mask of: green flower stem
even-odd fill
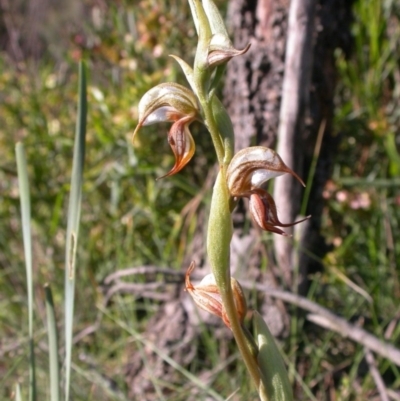
[[[247,337],[244,333],[238,317],[231,287],[230,266],[230,245],[233,229],[230,208],[230,196],[227,185],[225,172],[222,165],[213,189],[207,237],[207,251],[211,266],[222,300],[224,308],[230,322],[231,328],[240,352],[247,368],[253,380],[258,390],[261,379],[254,347],[249,346]]]
[[[202,4],[200,0],[191,0],[190,3],[198,24],[198,41],[194,63],[194,82],[197,90],[196,91],[200,102],[203,106],[207,103],[210,77],[211,73],[209,68],[207,59],[208,55],[210,41],[212,36],[211,28]]]
[[[258,391],[261,379],[256,356],[254,353],[254,348],[250,346],[248,339],[243,330],[238,318],[229,279],[229,284],[223,285],[219,288],[223,304],[230,322],[232,332],[243,360],[254,382]]]
[[[200,101],[204,112],[204,116],[207,128],[209,130],[217,156],[220,167],[224,165],[225,157],[225,152],[222,140],[219,131],[217,124],[214,118],[211,102],[206,101],[204,102]]]
[[[223,142],[224,148],[224,165],[227,167],[234,155],[235,142],[234,131],[231,119],[225,108],[217,96],[210,96],[211,101],[211,106],[215,123],[216,123],[220,137]]]
[[[189,0],[199,37],[194,66],[193,77],[197,96],[202,108],[205,123],[210,133],[219,163],[220,171],[214,187],[211,205],[207,239],[207,246],[208,254],[214,276],[221,295],[223,305],[230,322],[231,328],[240,352],[247,368],[258,390],[260,386],[260,373],[257,361],[257,351],[254,343],[249,332],[244,332],[238,317],[231,287],[230,266],[230,245],[232,234],[232,219],[231,214],[232,200],[227,187],[226,178],[226,169],[233,156],[234,150],[234,135],[231,121],[221,102],[214,95],[214,88],[210,86],[211,73],[208,63],[208,53],[212,34],[209,21],[200,0]],[[218,16],[210,22],[218,22],[223,20]]]
[[[207,60],[210,42],[212,34],[210,25],[202,4],[201,0],[188,0],[197,26],[199,38],[194,63],[193,76],[196,89],[196,93],[203,110],[206,125],[211,135],[214,146],[220,166],[223,165],[225,157],[224,143],[221,137],[217,122],[215,120],[213,110],[213,100],[214,96],[209,96],[211,72]]]
[[[218,161],[225,171],[233,156],[234,152],[234,136],[233,127],[230,118],[222,104],[216,96],[209,97],[208,99],[204,96],[201,95],[201,91],[199,91],[199,101],[203,110],[205,123],[207,128],[210,133],[217,156]]]

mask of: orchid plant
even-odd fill
[[[286,236],[281,228],[291,226],[305,220],[284,224],[279,221],[275,201],[263,186],[267,180],[289,172],[304,186],[302,179],[284,163],[278,154],[271,149],[259,146],[245,148],[234,155],[234,133],[230,118],[215,92],[227,62],[233,57],[239,56],[247,51],[249,46],[242,50],[235,49],[230,40],[220,13],[212,0],[189,0],[198,38],[198,42],[193,68],[178,56],[171,56],[178,62],[186,77],[191,89],[175,83],[163,83],[149,90],[142,98],[138,107],[139,122],[132,137],[144,126],[160,122],[172,122],[167,138],[175,157],[175,164],[165,177],[178,173],[191,159],[195,151],[195,143],[189,129],[190,124],[195,121],[203,123],[209,131],[216,153],[219,171],[213,190],[207,236],[207,252],[212,271],[195,287],[190,280],[190,274],[194,268],[194,262],[190,266],[186,275],[186,289],[199,307],[219,317],[232,332],[244,362],[262,401],[282,401],[293,400],[292,390],[282,358],[265,322],[257,312],[253,310],[254,334],[250,333],[245,325],[245,317],[248,311],[245,297],[239,282],[230,275],[230,244],[233,230],[231,215],[239,197],[249,198],[249,211],[254,222],[263,230]]]

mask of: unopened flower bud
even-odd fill
[[[232,44],[226,29],[224,21],[215,4],[212,0],[203,0],[202,3],[210,25],[212,36],[208,48],[207,62],[209,67],[217,66],[228,61],[233,57],[246,53],[250,47],[250,43],[242,50],[235,49]]]
[[[247,52],[250,47],[249,43],[243,50],[239,50],[234,48],[230,41],[226,42],[222,36],[218,34],[213,36],[210,42],[208,55],[207,60],[209,66],[212,67],[222,64],[228,61],[233,57],[241,55]]]

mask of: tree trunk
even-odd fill
[[[228,16],[228,23],[233,33],[234,44],[236,48],[244,48],[247,44],[252,43],[250,49],[245,55],[232,59],[228,64],[224,96],[225,102],[233,122],[236,135],[236,146],[238,150],[248,146],[255,140],[256,144],[272,147],[276,144],[276,135],[279,123],[279,108],[284,66],[284,57],[286,37],[288,2],[281,0],[261,0],[257,1],[243,0],[234,0],[229,3]]]

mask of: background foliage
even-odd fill
[[[26,285],[14,149],[16,141],[23,141],[26,147],[31,189],[35,286],[35,306],[39,399],[47,397],[47,352],[43,284],[52,283],[59,320],[62,316],[66,211],[70,182],[77,90],[77,59],[86,58],[89,67],[87,152],[79,249],[76,320],[76,334],[80,335],[97,322],[102,322],[96,331],[75,343],[73,392],[75,400],[109,400],[126,399],[125,369],[129,348],[144,346],[136,337],[158,305],[130,295],[115,296],[107,309],[102,309],[104,277],[118,269],[146,264],[181,269],[187,246],[196,226],[196,218],[188,220],[185,207],[204,185],[204,170],[213,160],[208,138],[198,130],[196,161],[182,173],[167,180],[154,181],[172,166],[173,160],[163,129],[147,129],[133,149],[129,140],[136,123],[136,104],[143,93],[156,83],[183,79],[169,54],[176,54],[190,60],[194,53],[195,33],[187,4],[177,0],[153,0],[109,2],[65,1],[59,6],[47,0],[26,3],[20,0],[13,2],[2,1],[3,15],[0,25],[0,194],[0,398],[11,399],[17,381],[25,394],[28,371]],[[400,231],[400,133],[400,1],[358,0],[355,5],[354,46],[352,57],[348,60],[338,52],[337,63],[340,73],[336,102],[336,127],[341,143],[332,178],[325,190],[324,234],[332,247],[324,261],[326,270],[314,278],[310,297],[348,319],[356,322],[380,337],[400,346],[400,244],[396,239]],[[375,385],[365,365],[362,348],[337,335],[310,325],[300,317],[284,345],[288,360],[300,373],[296,386],[307,399],[325,400],[329,391],[339,400],[373,399]],[[187,369],[193,373],[216,365],[220,344],[212,344],[204,327],[202,358]],[[233,364],[228,377],[225,370],[218,371],[214,387],[223,397],[228,397],[242,380],[231,380],[233,369],[240,377],[242,368]],[[390,388],[400,390],[400,368],[384,360],[378,360],[380,372]],[[184,386],[171,384],[174,397],[165,399],[187,399]],[[201,201],[204,206],[209,201],[206,194]],[[183,384],[188,378],[179,375]]]

